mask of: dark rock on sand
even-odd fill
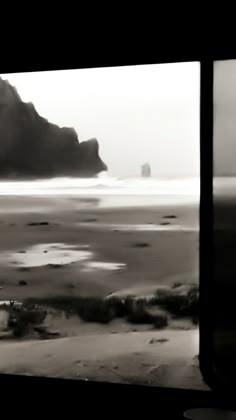
[[[150,245],[150,244],[143,242],[136,242],[138,243],[134,243],[133,246],[136,247],[141,247],[142,248],[151,246]]]
[[[182,286],[184,284],[180,282],[175,282],[172,284],[172,288],[174,289]]]
[[[149,344],[160,343],[164,343],[170,341],[168,339],[164,338],[157,339],[153,338],[149,341]]]
[[[38,326],[40,327],[34,327],[34,331],[38,333],[39,334],[41,339],[47,339],[56,338],[60,337],[60,333],[56,331],[48,331],[46,327],[42,327]]]
[[[166,310],[171,314],[178,318],[179,317],[189,317],[193,320],[198,320],[199,310],[199,287],[194,285],[180,285],[174,288],[172,287],[164,289],[165,288],[158,288],[156,292],[156,304],[160,307]]]
[[[142,305],[139,305],[135,308],[133,308],[133,311],[128,315],[127,320],[129,323],[134,324],[149,324],[154,326],[155,328],[160,329],[166,327],[168,324],[168,320],[166,315],[160,312],[153,313],[146,307]]]
[[[12,330],[15,337],[22,337],[30,333],[34,325],[36,327],[43,323],[48,312],[42,309],[27,305],[23,305],[19,308],[15,307],[14,306],[10,308],[8,323],[8,328]]]
[[[28,226],[44,226],[49,225],[49,222],[30,222],[32,223],[27,223]]]
[[[167,215],[162,217],[165,219],[174,219],[178,217],[175,215]]]
[[[21,280],[18,282],[19,286],[26,286],[28,284],[27,281],[23,280]]]
[[[154,323],[153,323],[155,328],[160,329],[164,328],[168,326],[168,319],[166,315],[159,314],[161,315],[157,316],[159,315],[154,316]]]
[[[48,264],[49,267],[52,268],[56,269],[64,267],[64,265],[62,264]]]
[[[170,225],[170,222],[161,222],[160,225]]]
[[[77,134],[74,128],[61,127],[51,123],[46,119],[40,116],[31,102],[27,103],[23,102],[16,89],[6,80],[0,79],[0,177],[13,179],[22,178],[26,178],[64,176],[93,176],[102,171],[107,170],[107,167],[101,159],[99,155],[99,145],[97,139],[92,139],[87,141],[79,142]]]

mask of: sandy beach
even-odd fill
[[[158,286],[170,287],[174,284],[198,285],[198,205],[181,205],[103,207],[97,200],[72,197],[53,197],[5,196],[0,198],[0,297],[1,301],[16,300],[22,302],[32,299],[37,302],[51,298],[104,297],[111,295],[145,297],[152,296]],[[0,320],[2,332],[0,346],[0,372],[75,378],[130,383],[145,383],[151,385],[173,386],[197,389],[207,389],[201,378],[198,366],[198,328],[187,318],[169,318],[168,326],[160,331],[151,325],[131,324],[123,319],[116,319],[107,324],[82,321],[78,316],[68,316],[63,312],[50,307],[47,318],[47,327],[58,333],[58,338],[42,340],[31,336],[17,340],[5,338],[3,311]]]

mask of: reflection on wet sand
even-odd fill
[[[74,263],[81,262],[81,271],[104,270],[118,270],[125,267],[125,264],[115,262],[93,261],[94,256],[94,252],[91,251],[89,245],[73,245],[61,243],[48,243],[46,244],[41,244],[35,245],[25,250],[20,250],[20,251],[2,254],[2,261],[11,266],[16,264],[21,267],[37,267],[44,266],[59,267]]]
[[[52,264],[57,264],[64,265],[79,261],[83,261],[91,257],[92,253],[86,249],[89,246],[79,245],[71,245],[60,243],[50,243],[46,244],[38,244],[33,246],[25,251],[24,253],[21,251],[5,254],[5,258],[8,265],[17,264],[23,267],[37,267]]]
[[[80,222],[82,223],[77,223],[78,226],[83,227],[91,227],[91,226],[96,229],[116,230],[119,231],[178,231],[176,232],[183,231],[198,231],[199,229],[198,227],[190,226],[183,226],[175,224],[153,224],[150,223],[146,224],[117,224],[107,223],[109,224],[103,223],[92,223]]]

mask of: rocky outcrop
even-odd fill
[[[99,155],[99,145],[97,140],[93,139],[79,143],[76,131],[72,128],[65,127],[61,128],[58,126],[49,122],[38,114],[32,103],[24,103],[21,99],[16,89],[7,81],[0,78],[0,178],[6,177],[10,178],[70,176],[93,176],[102,171],[107,170],[107,167],[101,159]]]
[[[149,164],[148,163],[144,163],[141,168],[141,171],[142,177],[150,177],[151,175],[151,168]]]

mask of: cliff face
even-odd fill
[[[99,148],[98,141],[94,139],[79,143],[78,137],[76,131],[72,128],[63,127],[63,128],[49,122],[38,114],[32,103],[24,103],[21,99],[15,88],[6,81],[0,78],[0,177],[16,178],[21,177],[43,177],[66,176],[93,176],[102,171],[107,170],[107,166],[103,162],[99,156]]]

